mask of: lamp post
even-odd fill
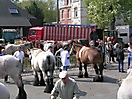
[[[59,0],[57,0],[57,4],[56,11],[56,21],[58,25],[59,23]]]

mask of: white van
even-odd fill
[[[116,28],[118,32],[119,37],[122,38],[124,43],[127,44],[130,42],[131,44],[132,42],[132,26],[126,25],[124,26],[116,26]]]

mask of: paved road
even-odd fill
[[[116,94],[119,87],[118,86],[116,82],[118,78],[122,78],[126,77],[127,74],[125,73],[119,73],[117,69],[117,63],[112,64],[108,65],[107,64],[107,69],[104,69],[104,82],[93,82],[92,79],[94,76],[95,75],[93,70],[92,67],[88,68],[89,72],[89,78],[78,78],[77,76],[78,72],[78,68],[74,68],[69,70],[69,75],[75,79],[76,80],[79,87],[81,91],[81,95],[80,99],[116,99]],[[25,88],[28,95],[28,99],[49,99],[49,94],[45,93],[43,93],[45,87],[41,86],[35,87],[37,86],[32,86],[32,81],[33,77],[32,73],[26,73],[24,74],[23,75],[23,79],[25,84]],[[11,99],[15,99],[15,98],[17,94],[18,90],[16,86],[12,80],[13,79],[9,79],[10,83],[4,83],[7,87],[9,90],[11,95]],[[55,77],[54,81],[55,83],[57,79],[58,81],[58,71],[55,72]],[[127,61],[125,59],[125,65],[126,63],[127,65]],[[1,82],[3,82],[3,79],[0,79]],[[126,69],[126,65],[125,66]]]

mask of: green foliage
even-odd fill
[[[97,24],[98,27],[104,29],[106,25],[107,27],[111,22],[115,21],[113,20],[115,16],[116,15],[118,10],[120,6],[118,3],[120,1],[116,0],[84,0],[84,4],[86,5],[86,9],[88,16],[87,14],[87,18],[89,22]]]
[[[53,0],[46,0],[48,1],[44,0],[23,0],[22,2],[18,3],[16,3],[19,7],[25,10],[30,13],[30,14],[35,16],[36,18],[44,20],[43,21],[43,22],[50,23],[57,21],[56,20],[56,13],[55,6],[56,8],[55,3],[55,1]]]
[[[40,7],[39,8],[36,2],[34,1],[32,1],[30,6],[26,6],[25,8],[30,14],[34,16],[38,19],[42,19],[43,21],[44,17],[44,13],[43,15],[42,10]]]
[[[132,4],[131,0],[120,0],[119,3],[121,7],[120,8],[118,11],[118,16],[117,14],[118,17],[116,18],[121,19],[122,18],[126,23],[127,24],[132,24]]]

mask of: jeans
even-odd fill
[[[126,68],[130,68],[130,62],[132,58],[132,55],[128,54],[128,67]]]
[[[118,63],[118,70],[121,71],[121,70],[122,69],[123,72],[124,70],[124,61],[123,60],[119,60]],[[122,66],[122,67],[121,69],[120,67],[121,64]]]

